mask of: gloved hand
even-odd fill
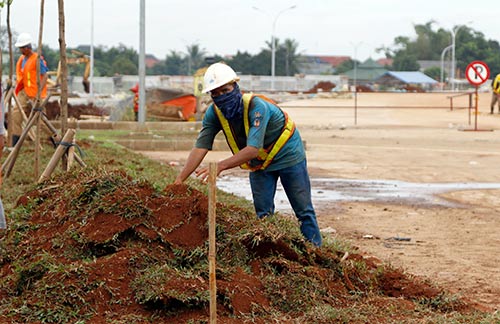
[[[23,82],[19,82],[16,84],[15,93],[17,96],[18,94],[24,87],[24,86]]]

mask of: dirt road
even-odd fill
[[[360,109],[344,108],[355,103],[352,98],[290,101],[281,104],[296,122],[307,147],[308,163],[312,177],[326,177],[351,179],[398,180],[424,184],[443,183],[500,183],[500,114],[489,115],[490,95],[486,93],[479,96],[479,115],[469,114],[467,109],[449,110],[448,94],[360,94],[357,99]],[[417,276],[426,276],[448,289],[480,303],[491,310],[500,309],[500,196],[500,190],[457,190],[441,195],[458,205],[447,207],[396,199],[372,202],[354,201],[332,201],[316,205],[320,228],[336,228],[335,234],[348,239],[364,253],[376,256]],[[188,152],[146,152],[148,156],[165,162],[178,161],[182,165]],[[213,161],[228,156],[228,152],[214,152],[209,155]],[[465,107],[468,103],[468,96],[455,99],[455,105]],[[386,106],[394,108],[363,108],[370,106]],[[394,240],[395,237],[411,239],[407,241]]]

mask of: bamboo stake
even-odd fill
[[[59,63],[61,68],[60,72],[61,80],[60,96],[61,118],[61,134],[65,133],[67,128],[68,110],[68,101],[67,62],[66,48],[65,35],[65,25],[64,4],[64,0],[58,0],[59,26],[59,39],[60,59]],[[64,157],[62,162],[63,169],[68,170],[70,161],[67,161]],[[71,157],[71,153],[70,155],[67,157]]]
[[[36,180],[39,176],[40,170],[40,149],[41,143],[40,138],[41,134],[40,127],[41,123],[41,119],[40,117],[42,113],[40,112],[36,114],[35,115],[36,124],[35,151],[34,172],[34,176]]]
[[[64,169],[65,171],[69,171],[74,161],[75,153],[75,148],[74,146],[75,142],[74,139],[72,143],[73,145],[68,148],[68,152],[67,159],[66,163],[63,163]]]
[[[21,104],[17,95],[13,93],[10,95],[13,97],[17,107],[17,109],[19,109],[24,122],[26,127],[29,117],[27,116],[22,108]],[[32,129],[30,129],[28,134],[31,140],[34,141],[35,141],[36,134],[35,133]]]
[[[2,165],[2,171],[4,171],[4,176],[7,178],[10,174],[12,170],[20,150],[25,139],[29,131],[33,125],[35,121],[35,114],[31,114],[26,126],[21,135],[17,143],[14,148],[11,152],[6,160]]]
[[[10,11],[11,1],[7,1],[7,27],[8,39],[9,61],[9,78],[8,83],[12,90],[14,89],[13,82],[13,72],[14,68],[12,44],[12,34],[10,22]],[[12,146],[12,129],[13,125],[12,112],[11,114],[12,108],[11,101],[9,101],[8,108],[9,113],[8,116],[8,142],[7,140],[8,145]]]
[[[41,72],[40,61],[42,57],[42,48],[44,13],[44,6],[45,0],[41,0],[40,5],[39,33],[37,53],[36,69],[37,73],[37,79],[36,77],[37,85],[37,92],[34,107],[39,109],[42,88],[46,85],[42,85],[41,78]],[[34,163],[35,173],[35,178],[39,178],[38,177],[40,170],[40,134],[41,136],[40,128],[41,120],[40,115],[41,113],[36,114],[36,126],[37,126],[35,146],[35,159]]]
[[[25,127],[13,151],[11,151],[9,155],[2,165],[2,171],[4,171],[6,179],[10,175],[22,145],[26,137],[34,123],[35,119],[35,116],[41,115],[44,120],[48,123],[47,118],[40,111],[36,111],[36,112],[32,110],[29,117]],[[49,99],[50,95],[49,93],[42,103],[41,108],[45,106]],[[57,130],[51,125],[52,127],[51,131],[55,131],[57,134]],[[14,99],[16,97],[14,93]]]
[[[57,130],[50,122],[46,116],[42,114],[41,118],[45,123],[49,129],[53,134],[52,136],[56,143],[60,141],[60,137],[58,134]],[[74,157],[77,162],[83,167],[86,167],[86,165],[79,155],[75,154]]]
[[[60,144],[57,148],[49,163],[44,171],[40,177],[38,181],[38,183],[44,182],[45,180],[49,179],[57,164],[65,152],[67,148],[67,146]],[[62,140],[63,143],[72,143],[76,132],[74,129],[68,129]]]
[[[209,280],[210,288],[210,323],[215,324],[217,320],[217,299],[216,276],[216,187],[217,167],[217,163],[211,162],[209,165],[209,232],[209,274],[210,282]]]

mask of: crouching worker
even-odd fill
[[[316,246],[321,246],[322,241],[311,197],[311,190],[304,147],[299,133],[294,124],[280,108],[267,100],[251,94],[242,94],[237,83],[239,79],[233,69],[224,63],[215,63],[208,68],[204,76],[204,92],[210,93],[213,102],[204,115],[202,127],[195,144],[182,170],[175,180],[176,185],[183,183],[193,172],[204,181],[208,178],[208,167],[197,169],[212,146],[217,133],[222,130],[233,155],[217,163],[217,176],[223,171],[239,166],[250,171],[249,176],[256,214],[260,219],[275,213],[274,199],[279,177],[294,212],[300,223],[300,229],[304,237]]]

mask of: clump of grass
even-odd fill
[[[58,170],[50,180],[40,185],[26,183],[28,166],[22,158],[14,170],[25,177],[21,180],[15,176],[7,179],[5,185],[12,187],[4,200],[9,218],[9,231],[0,234],[0,269],[5,269],[0,278],[0,320],[13,319],[18,322],[92,322],[97,315],[109,322],[168,322],[180,314],[195,310],[197,314],[185,321],[206,322],[208,317],[198,316],[205,311],[209,302],[208,242],[192,247],[174,245],[166,237],[193,218],[198,217],[202,198],[199,191],[207,192],[206,184],[192,180],[183,198],[162,190],[175,179],[176,173],[169,167],[149,160],[109,142],[99,145],[88,141],[86,162],[89,166],[85,171],[76,166],[70,174]],[[391,313],[396,311],[399,323],[424,321],[439,323],[448,320],[463,323],[465,318],[473,323],[495,319],[496,314],[460,314],[461,304],[453,296],[436,294],[421,298],[402,294],[398,299],[415,306],[418,311],[409,311],[396,307],[381,307],[377,305],[395,301],[382,289],[382,285],[398,284],[402,287],[413,279],[400,273],[394,278],[387,276],[395,269],[371,264],[344,240],[325,236],[323,248],[317,249],[303,239],[295,219],[277,215],[258,221],[249,203],[219,191],[216,234],[217,238],[217,279],[222,287],[218,294],[219,310],[228,321],[259,322],[284,321],[306,323],[343,322],[347,323],[390,322]],[[154,211],[145,205],[158,197],[188,201],[195,194],[199,199],[185,210],[183,222],[163,229],[150,223]],[[252,298],[257,292],[244,293],[247,286],[252,284],[262,290],[262,304],[255,302],[247,313],[239,314],[234,299],[239,297]],[[96,237],[101,227],[87,233],[84,228],[95,216],[105,222],[111,219],[122,225],[109,236]],[[94,304],[95,296],[106,297],[102,304]],[[206,226],[202,223],[192,230],[204,230]],[[245,277],[246,281],[235,284],[239,277]]]

